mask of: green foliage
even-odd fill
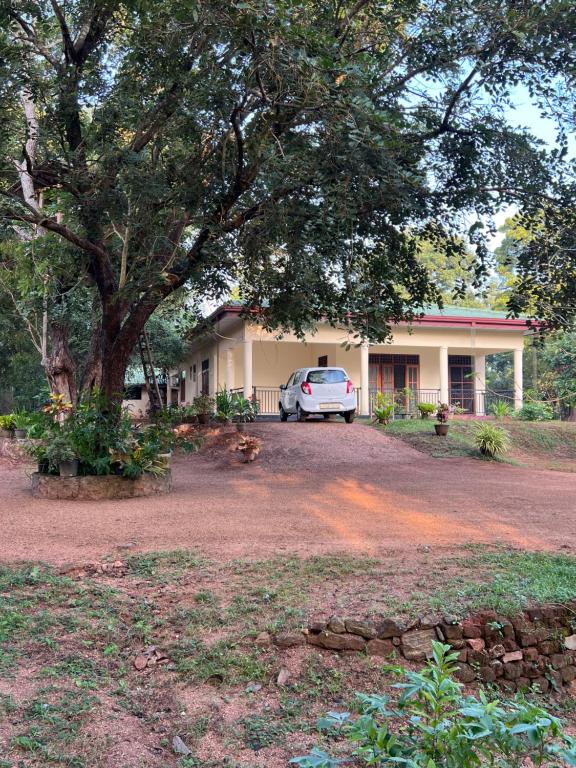
[[[235,395],[233,403],[233,421],[240,423],[245,423],[254,422],[259,411],[258,403],[239,395]]]
[[[382,424],[387,424],[394,414],[394,402],[392,397],[386,393],[379,391],[376,394],[373,410],[374,416],[377,421]]]
[[[351,743],[354,757],[371,766],[403,765],[412,768],[475,768],[480,765],[515,768],[528,758],[533,766],[576,766],[576,741],[563,732],[560,721],[542,708],[521,698],[508,702],[490,699],[482,690],[478,697],[463,697],[463,686],[452,678],[457,668],[458,653],[437,641],[433,645],[433,659],[421,673],[399,669],[393,670],[406,681],[395,686],[402,692],[397,703],[390,702],[386,696],[357,694],[358,716],[354,718],[346,713],[331,713],[321,721],[321,727],[336,736],[343,736]],[[330,768],[339,763],[323,752],[316,750],[309,755],[294,759],[290,762],[303,768]]]
[[[427,419],[430,415],[434,413],[436,409],[435,405],[431,403],[418,403],[417,408],[421,415],[421,419]]]
[[[531,402],[525,402],[522,407],[522,408],[515,412],[515,417],[524,421],[546,421],[554,419],[554,412],[552,407],[548,404],[544,402],[533,401]]]
[[[216,409],[216,415],[219,421],[226,423],[232,421],[234,413],[235,399],[235,395],[227,390],[221,390],[216,393],[215,401]]]
[[[58,427],[51,432],[46,441],[43,451],[44,457],[48,462],[52,470],[58,468],[59,463],[72,461],[79,458],[77,454],[75,442],[73,441],[71,433],[67,430]]]
[[[443,424],[448,422],[449,418],[453,411],[451,407],[447,403],[442,403],[438,405],[436,412],[436,418],[439,424]]]
[[[499,400],[490,406],[490,412],[498,419],[503,419],[508,417],[512,415],[513,409],[511,405],[507,401]]]
[[[208,395],[204,394],[200,394],[194,398],[193,403],[193,408],[195,413],[199,415],[209,415],[213,414],[215,406],[215,402],[214,398]]]
[[[484,455],[490,457],[500,457],[508,451],[510,447],[510,440],[509,433],[502,428],[486,422],[484,423],[478,423],[474,425],[473,433],[475,443],[479,451]]]
[[[12,416],[15,429],[27,429],[30,423],[30,417],[28,413],[24,411],[17,411],[12,414]]]
[[[6,414],[4,415],[0,415],[0,430],[11,431],[15,429],[15,422],[13,414]]]

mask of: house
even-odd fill
[[[484,415],[493,399],[508,399],[515,408],[521,407],[523,394],[522,361],[524,338],[530,332],[525,320],[507,318],[505,313],[462,307],[430,308],[420,320],[394,325],[391,343],[357,345],[347,329],[334,327],[322,322],[302,341],[290,333],[280,338],[243,316],[240,303],[230,302],[218,308],[208,319],[207,328],[193,338],[189,352],[179,367],[180,402],[191,402],[199,393],[212,394],[222,388],[243,393],[257,401],[263,414],[278,413],[279,385],[285,383],[293,369],[312,366],[340,366],[346,369],[358,391],[358,407],[361,415],[369,415],[374,394],[378,390],[388,392],[396,398],[411,398],[417,402],[457,404],[470,414]],[[485,366],[487,356],[512,351],[514,363],[514,389],[506,392],[486,392]]]

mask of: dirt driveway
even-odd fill
[[[184,548],[199,549],[216,558],[266,557],[289,552],[305,554],[347,550],[377,555],[393,549],[407,551],[426,546],[451,546],[469,542],[498,542],[535,549],[576,549],[576,474],[530,470],[467,459],[434,459],[364,425],[335,422],[310,422],[302,424],[259,423],[250,428],[264,440],[262,455],[254,465],[242,465],[230,451],[208,451],[174,460],[174,491],[170,496],[101,503],[42,501],[30,498],[27,471],[20,466],[0,468],[0,560],[42,560],[56,564],[84,561],[117,552]]]

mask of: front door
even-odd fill
[[[474,413],[474,382],[472,360],[470,356],[449,356],[449,375],[450,405],[458,406],[468,413]]]
[[[210,373],[209,368],[210,366],[209,359],[204,359],[201,363],[201,395],[209,395],[210,391]]]

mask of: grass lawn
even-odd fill
[[[515,464],[567,471],[576,471],[576,423],[564,422],[527,422],[506,420],[499,422],[490,422],[504,428],[510,435],[512,447],[510,453],[500,460]],[[475,447],[473,436],[474,421],[461,419],[451,419],[448,437],[444,438],[435,435],[433,419],[413,419],[411,420],[397,420],[384,427],[377,424],[376,428],[383,430],[388,434],[406,442],[416,449],[439,458],[461,456],[484,459]]]
[[[383,560],[338,555],[312,558],[282,557],[263,561],[216,563],[188,551],[135,555],[108,571],[61,573],[37,564],[0,568],[0,767],[53,765],[59,768],[133,768],[171,766],[182,768],[277,768],[322,740],[315,730],[316,718],[327,710],[348,707],[356,691],[385,692],[393,681],[382,660],[357,654],[353,657],[301,647],[282,651],[272,646],[260,647],[253,641],[260,632],[302,628],[311,616],[393,614],[412,616],[433,611],[462,615],[485,606],[510,614],[532,601],[563,601],[576,596],[576,557],[484,547],[466,547],[456,551],[394,554]],[[147,652],[161,661],[138,672],[133,662]],[[191,752],[185,755],[174,754],[173,737],[179,735]],[[550,705],[564,716],[570,703],[559,699]],[[283,667],[289,675],[287,685],[277,685],[277,675]]]

